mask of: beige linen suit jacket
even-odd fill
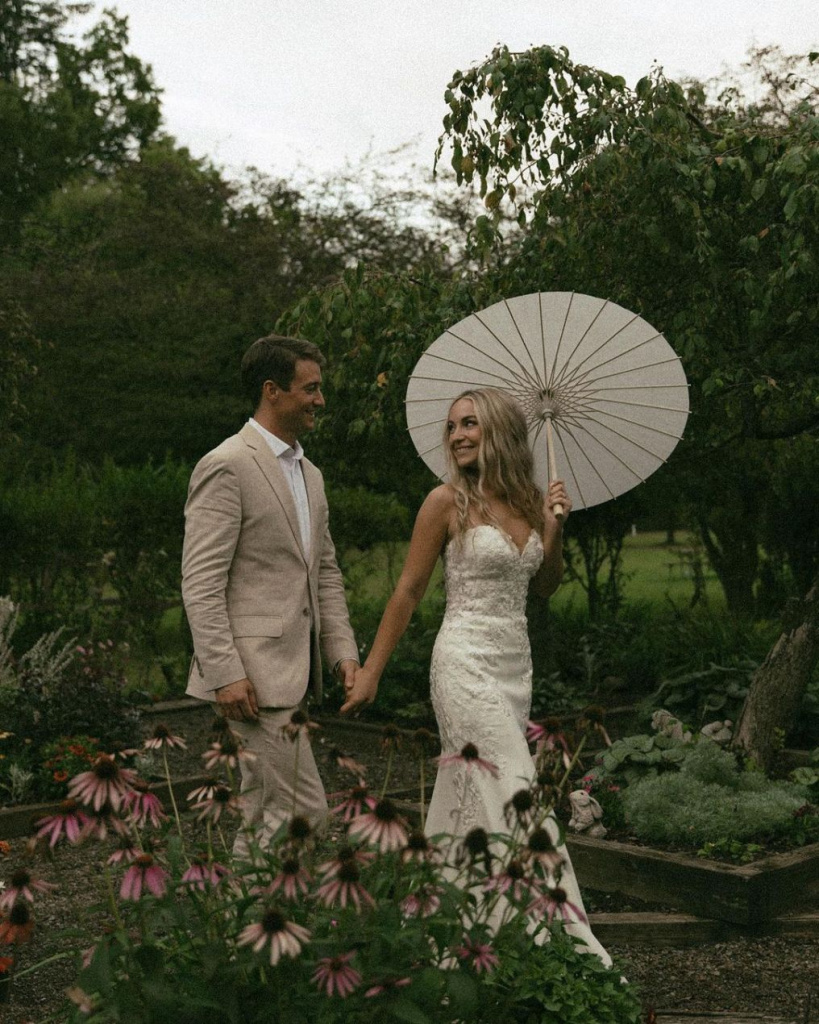
[[[302,465],[311,519],[311,548],[309,558],[304,555],[293,496],[279,462],[260,433],[249,424],[201,459],[192,473],[185,511],[186,522],[182,569],[182,595],[192,633],[195,653],[188,681],[187,694],[214,701],[216,689],[246,677],[253,683],[260,707],[293,707],[301,701],[309,685],[317,700],[322,696],[321,652],[331,666],[344,659],[358,659],[357,646],[349,622],[342,580],[328,526],[328,510],[321,472],[304,457]]]

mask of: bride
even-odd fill
[[[418,513],[403,573],[388,603],[366,662],[347,686],[343,714],[374,700],[381,674],[423,595],[439,555],[443,555],[447,604],[431,661],[431,697],[439,728],[443,756],[456,763],[438,773],[425,826],[428,835],[448,833],[462,836],[479,827],[490,833],[509,832],[503,809],[517,791],[533,782],[535,768],[525,735],[531,700],[532,668],[525,613],[528,589],[545,598],[555,592],[563,576],[562,524],[552,509],[559,504],[567,515],[572,505],[562,481],[553,481],[545,498],[535,483],[524,414],[512,397],[495,389],[465,390],[451,406],[445,430],[449,482],[432,490]],[[611,959],[589,929],[576,880],[565,846],[557,848],[564,861],[559,884],[580,920],[567,922],[567,929],[609,965]],[[498,773],[474,770],[457,755],[469,743]],[[555,821],[546,824],[555,842],[559,839]]]

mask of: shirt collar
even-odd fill
[[[280,458],[301,460],[304,454],[303,448],[297,439],[293,447],[287,443],[261,425],[255,418],[251,417],[248,422],[258,431],[268,444],[276,456]]]

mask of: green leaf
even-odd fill
[[[462,971],[452,971],[447,979],[447,988],[453,1017],[467,1020],[474,1016],[478,1005],[478,988],[474,979]]]
[[[390,1011],[391,1016],[397,1020],[408,1022],[408,1024],[430,1024],[430,1018],[414,1003],[405,997],[401,997],[391,1004]]]

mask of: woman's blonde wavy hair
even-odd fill
[[[476,520],[500,526],[487,503],[487,493],[499,497],[542,535],[545,523],[543,494],[533,480],[534,464],[528,441],[525,415],[516,401],[505,392],[488,388],[463,391],[452,403],[468,398],[473,402],[476,418],[481,429],[481,438],[478,449],[477,472],[462,469],[454,458],[449,441],[448,427],[444,426],[444,439],[450,483],[454,490],[457,516],[455,534],[460,539]]]

